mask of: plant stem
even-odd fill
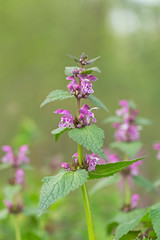
[[[81,188],[84,202],[86,214],[87,223],[88,227],[88,230],[89,240],[95,240],[95,237],[94,228],[92,215],[89,199],[88,192],[86,183],[84,184],[83,184]]]
[[[21,240],[21,235],[19,225],[18,220],[16,216],[13,216],[12,220],[13,218],[13,221],[15,230],[15,234],[16,240]]]
[[[130,188],[127,177],[124,177],[124,181],[125,191],[125,204],[126,206],[130,206],[131,200],[131,195]]]
[[[95,240],[95,237],[94,228],[92,215],[89,199],[88,192],[86,183],[84,184],[83,184],[81,188],[83,197],[84,204],[85,208],[86,216],[87,221],[88,229],[89,240]],[[78,145],[78,160],[81,167],[82,164],[82,147],[79,143]],[[80,103],[80,99],[77,99],[77,118],[79,119]]]

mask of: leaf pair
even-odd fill
[[[73,172],[71,171],[67,171],[63,169],[55,176],[45,177],[43,180],[44,183],[41,192],[39,207],[39,215],[41,215],[43,211],[44,211],[52,204],[56,202],[60,199],[65,197],[70,192],[75,190],[84,184],[89,179],[94,179],[108,177],[122,170],[130,165],[135,162],[139,160],[138,158],[137,160],[120,162],[113,163],[109,163],[104,165],[97,165],[95,171],[92,171],[88,173],[85,169],[80,169]]]

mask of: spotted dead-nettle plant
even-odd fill
[[[68,91],[60,90],[54,90],[49,94],[41,105],[43,106],[50,102],[72,98],[76,103],[76,114],[64,109],[59,109],[54,111],[55,114],[59,114],[61,118],[58,128],[52,131],[55,137],[56,142],[62,133],[67,132],[70,138],[77,143],[77,152],[72,156],[72,160],[69,162],[63,162],[61,165],[62,168],[56,176],[48,176],[43,179],[44,183],[41,192],[39,207],[39,216],[52,204],[53,204],[61,198],[63,198],[72,191],[80,187],[82,192],[86,214],[88,229],[89,239],[94,240],[95,238],[94,228],[90,204],[87,188],[86,184],[88,180],[108,177],[122,170],[138,160],[117,162],[113,163],[107,163],[106,156],[102,150],[104,134],[103,130],[95,125],[96,121],[95,114],[96,110],[100,108],[107,110],[106,106],[96,97],[92,94],[94,94],[93,86],[98,79],[93,74],[93,72],[101,73],[98,67],[86,68],[85,67],[95,62],[99,57],[93,59],[88,61],[86,55],[83,53],[79,59],[70,55],[80,67],[78,66],[65,68],[65,73],[67,76],[67,84]],[[90,108],[88,101],[89,99],[96,107]],[[88,103],[81,106],[81,99],[85,99]],[[90,152],[83,154],[83,147]]]

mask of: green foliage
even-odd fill
[[[59,100],[63,100],[66,99],[75,97],[68,92],[63,90],[53,90],[46,98],[42,103],[40,107],[42,107],[47,104],[47,103],[52,102]]]
[[[124,235],[124,236],[119,239],[121,240],[130,240],[137,239],[135,238],[139,235],[140,231],[129,231],[127,235]]]
[[[65,67],[65,74],[68,76],[72,76],[73,75],[72,71],[80,68],[78,67]]]
[[[93,187],[90,192],[90,195],[94,194],[96,192],[105,187],[107,187],[113,184],[118,182],[119,178],[119,175],[113,175],[115,176],[111,176],[106,179],[103,179],[97,182]]]
[[[63,127],[59,128],[58,128],[52,131],[51,133],[54,135],[55,135],[55,141],[57,141],[60,136],[60,135],[69,130],[69,128]]]
[[[160,240],[160,208],[156,208],[158,209],[151,209],[150,212],[150,217],[152,220],[153,227],[155,231],[157,236],[157,240]]]
[[[87,150],[91,150],[92,152],[97,154],[101,157],[106,160],[106,157],[104,153],[101,148],[102,148],[103,145],[104,131],[96,126],[97,125],[92,125],[83,128],[79,128],[71,129],[68,134],[70,138],[74,139],[73,140],[79,144],[84,146]]]
[[[39,209],[39,215],[40,215],[52,204],[56,202],[60,199],[65,197],[69,192],[73,191],[84,184],[87,181],[88,177],[88,173],[86,170],[82,169],[75,171],[76,172],[67,171],[63,169],[55,176],[52,176],[46,177],[42,180],[44,183],[42,187],[40,198]]]
[[[120,150],[124,153],[128,155],[127,156],[131,158],[131,159],[135,158],[136,153],[139,151],[142,146],[142,143],[139,141],[135,141],[133,142],[113,142],[111,145],[112,148],[116,148]]]
[[[125,235],[131,231],[137,226],[144,215],[145,214],[145,210],[143,209],[140,209],[127,213],[124,214],[125,217],[121,219],[119,223],[120,223],[116,230],[115,236],[115,240],[119,240],[120,239]]]
[[[93,171],[89,172],[89,179],[95,179],[99,178],[108,177],[118,172],[119,172],[132,164],[142,159],[143,158],[141,158],[131,161],[124,161],[112,163],[108,163],[103,165],[96,165],[95,170],[96,171]]]
[[[108,110],[106,106],[105,106],[103,102],[93,95],[89,95],[88,99],[95,105],[98,107],[99,107],[106,110],[108,113]]]
[[[149,191],[152,191],[157,192],[157,190],[154,184],[147,179],[143,176],[139,175],[135,176],[133,176],[133,179],[135,183],[136,184],[143,188],[144,188]]]
[[[90,74],[94,71],[99,72],[97,73],[101,73],[100,69],[97,67],[91,67],[93,68],[88,68],[81,72],[81,74]]]

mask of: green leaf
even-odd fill
[[[65,67],[65,74],[68,76],[72,76],[73,75],[72,71],[80,68],[78,67]]]
[[[94,104],[98,107],[99,107],[106,110],[108,112],[109,111],[102,101],[98,99],[98,98],[93,95],[89,95],[88,99]]]
[[[144,125],[145,126],[152,125],[152,121],[146,118],[140,117],[136,117],[136,124],[139,125]]]
[[[97,73],[101,73],[100,69],[97,67],[91,67],[93,68],[88,68],[81,72],[80,74],[90,74],[94,71],[99,72]]]
[[[115,240],[119,240],[121,238],[129,232],[133,230],[137,226],[144,215],[145,214],[145,210],[143,209],[142,208],[140,212],[140,208],[138,211],[134,211],[127,213],[126,214],[126,221],[123,222],[123,219],[120,224],[117,228],[115,236]]]
[[[82,169],[75,171],[76,172],[67,171],[63,169],[55,176],[45,177],[43,180],[44,183],[42,188],[41,191],[39,207],[39,215],[40,215],[52,204],[56,202],[60,199],[65,197],[69,192],[73,191],[84,184],[87,181],[88,177],[88,173],[86,170]]]
[[[58,128],[52,131],[51,133],[54,135],[55,135],[55,141],[57,141],[61,134],[69,130],[70,130],[70,128],[62,127],[60,128]]]
[[[122,119],[116,116],[111,116],[107,118],[102,122],[106,124],[111,123],[115,123],[116,122],[121,123],[122,121]]]
[[[17,184],[18,185],[12,185],[14,186],[10,185],[6,186],[4,189],[5,198],[8,200],[12,200],[13,197],[21,190],[21,186]]]
[[[107,187],[113,184],[118,182],[119,178],[119,175],[113,175],[115,176],[111,176],[106,179],[103,179],[97,182],[90,191],[90,195],[94,194],[96,192],[101,189],[105,187]]]
[[[142,176],[140,175],[136,175],[138,176],[133,176],[134,183],[138,185],[143,188],[144,188],[149,191],[152,191],[157,192],[157,190],[153,183],[149,181],[149,180]]]
[[[122,152],[127,154],[131,159],[135,158],[136,153],[139,151],[142,146],[142,143],[139,141],[136,141],[132,142],[128,142],[130,143],[124,142],[113,142],[111,145],[112,148],[117,148],[122,151]]]
[[[87,150],[91,150],[92,152],[97,154],[101,157],[106,160],[106,157],[104,153],[101,148],[102,148],[103,145],[104,131],[96,126],[97,125],[90,125],[92,126],[87,126],[83,128],[79,128],[71,129],[68,134],[70,138],[71,138],[76,142],[79,144],[84,146]]]
[[[139,159],[127,161],[116,162],[114,163],[109,163],[102,165],[96,165],[95,171],[93,171],[89,172],[89,179],[96,179],[106,177],[108,177],[126,168],[132,164],[144,158],[139,158]]]
[[[4,170],[10,168],[12,166],[8,163],[2,163],[4,164],[0,164],[0,170]]]
[[[73,94],[72,96],[69,92],[62,90],[53,90],[46,98],[42,103],[40,107],[42,107],[47,104],[47,103],[52,102],[59,100],[65,100],[63,99],[73,98],[74,96]]]
[[[136,238],[140,233],[140,231],[130,231],[127,233],[128,234],[119,239],[120,240],[131,240],[136,239]]]
[[[157,240],[160,240],[160,208],[156,208],[158,209],[151,209],[150,212],[150,216],[152,220],[153,227],[155,231],[157,236]]]

